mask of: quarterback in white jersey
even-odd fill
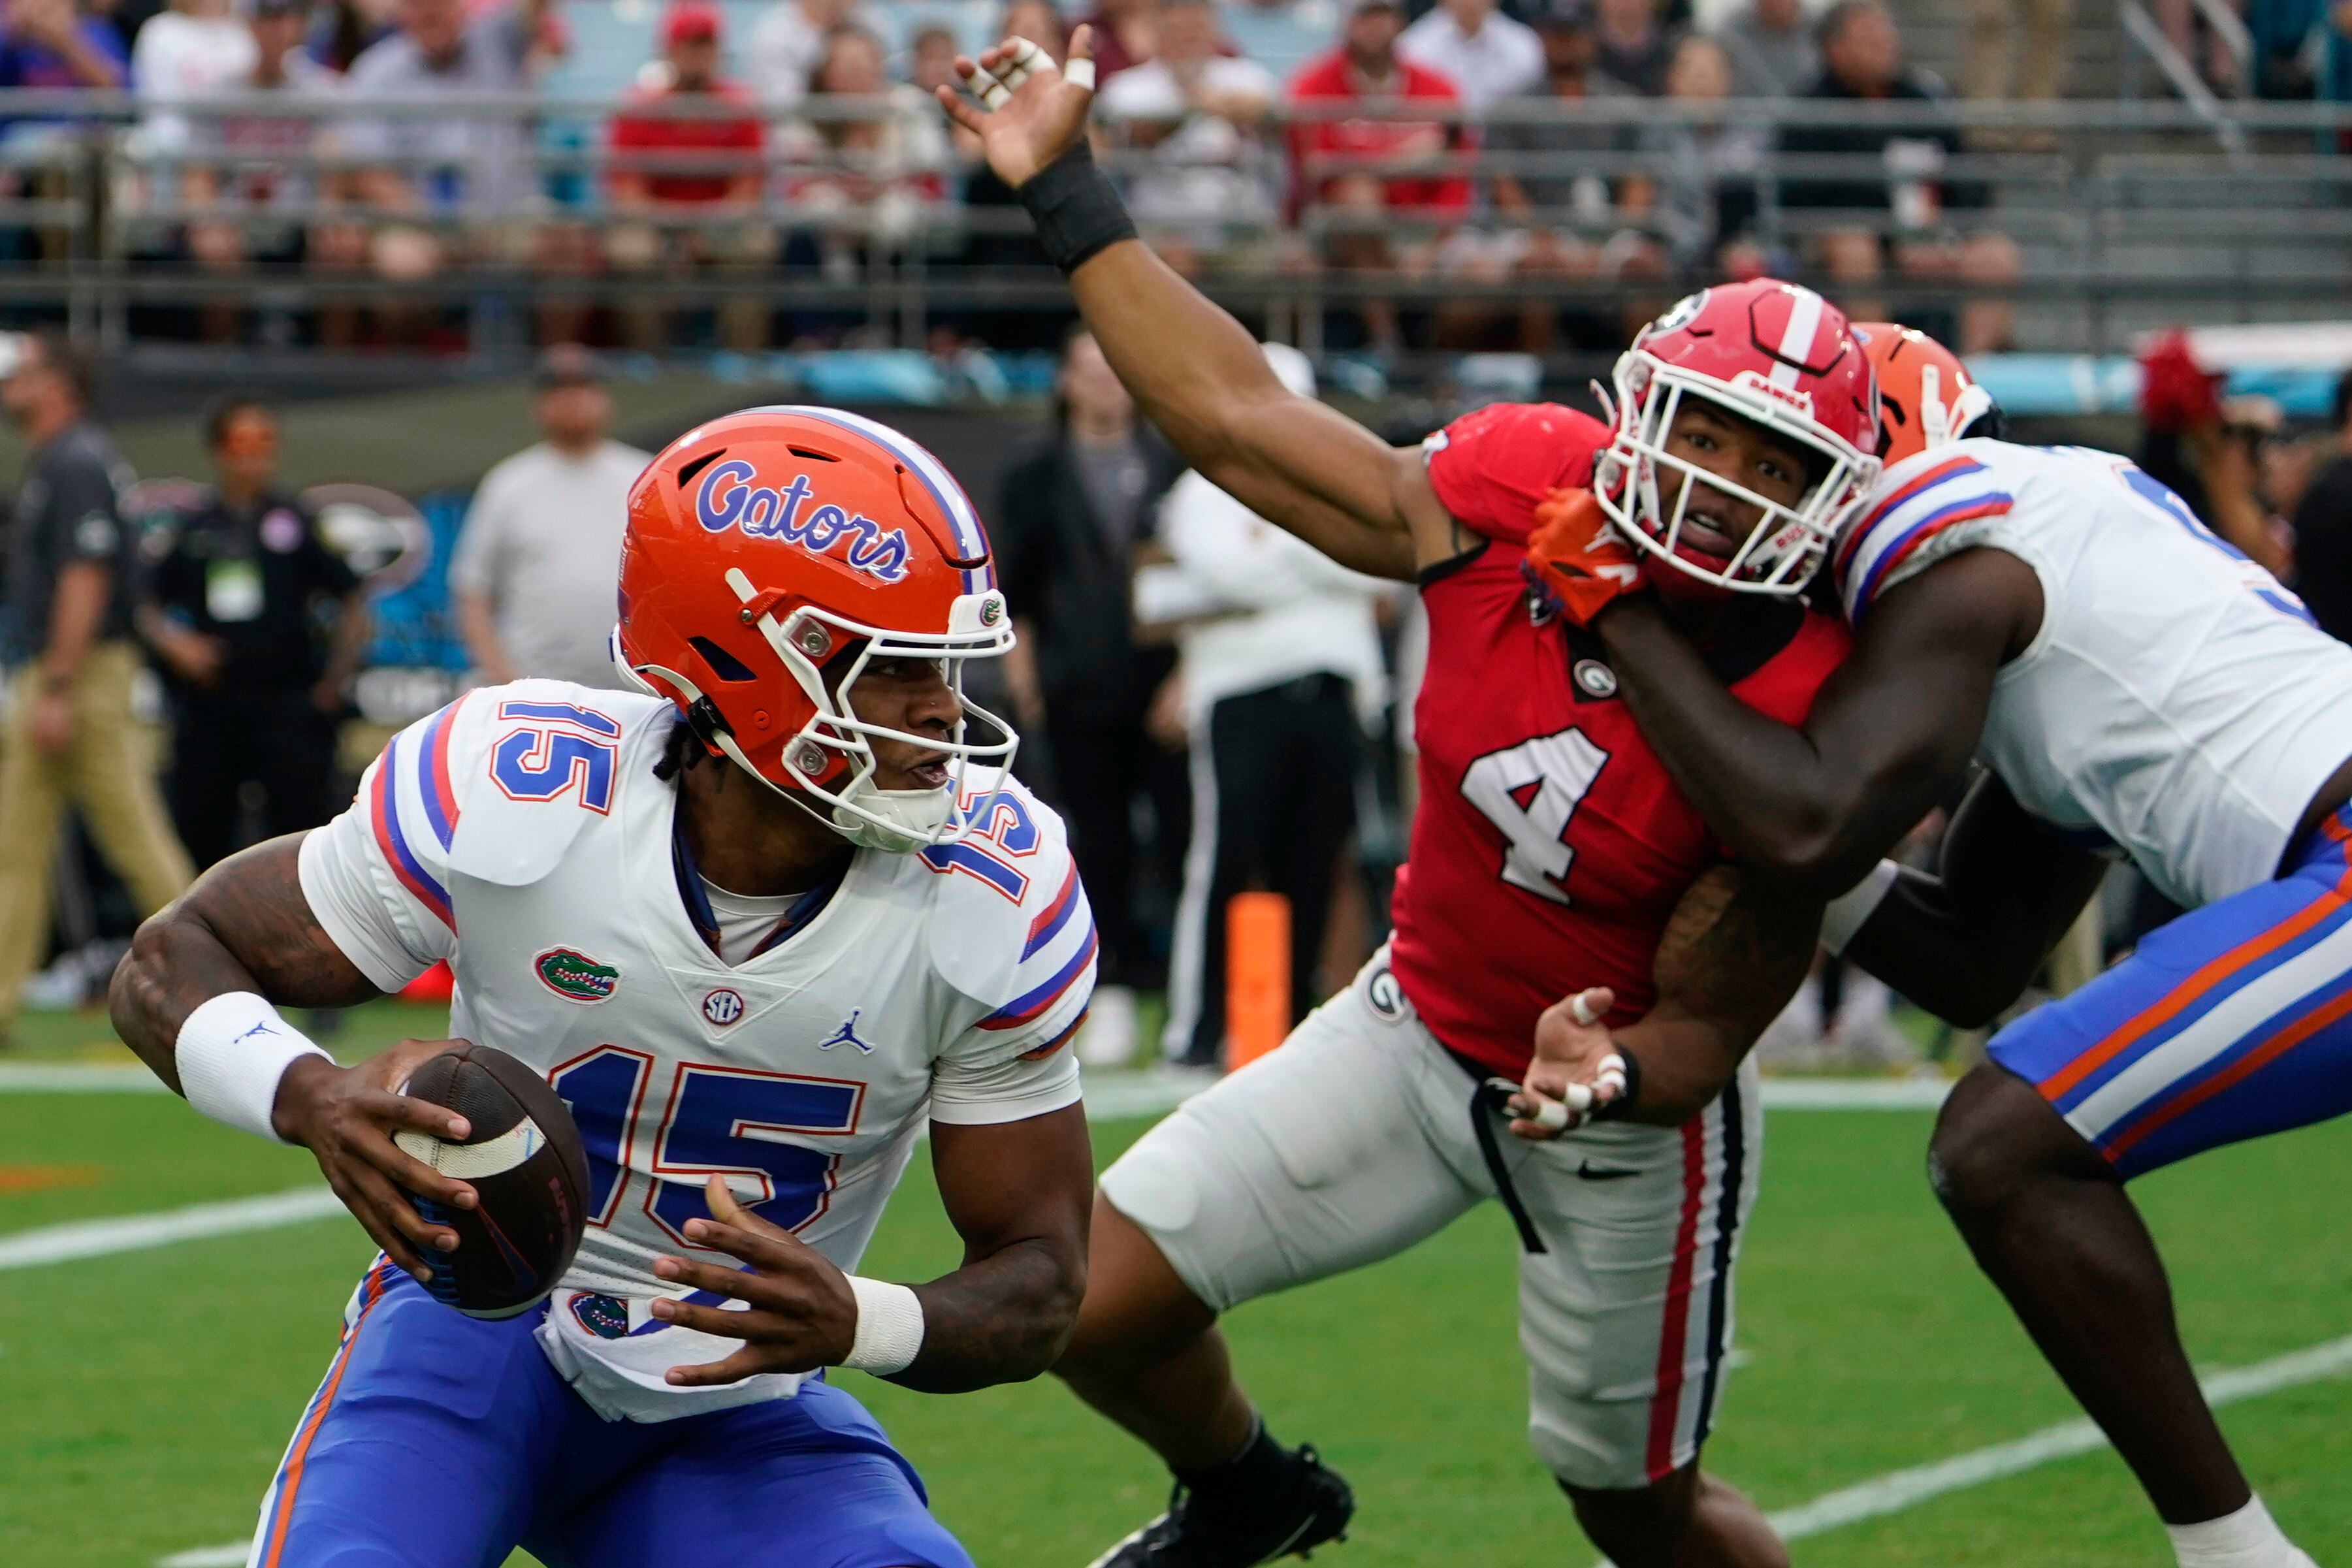
[[[266,1498],[251,1561],[269,1568],[335,1559],[493,1568],[519,1545],[562,1564],[826,1563],[961,1568],[969,1559],[929,1515],[915,1473],[824,1368],[842,1364],[942,1392],[1034,1375],[1053,1361],[1074,1322],[1092,1182],[1071,1037],[1094,979],[1094,925],[1058,820],[1006,773],[1013,737],[960,696],[961,661],[1010,646],[1009,622],[970,503],[931,456],[884,427],[824,410],[763,409],[709,423],[666,450],[633,489],[615,653],[646,695],[534,680],[474,691],[394,737],[335,822],[233,858],[142,931],[113,998],[123,1035],[202,1111],[307,1146],[386,1254],[354,1293],[342,1345]],[[421,1289],[429,1252],[456,1244],[401,1194],[465,1207],[472,1193],[400,1153],[393,1130],[464,1136],[455,1113],[397,1094],[410,1070],[446,1043],[415,1040],[344,1071],[303,1041],[270,1004],[341,1005],[396,988],[441,960],[456,974],[451,1035],[502,1050],[543,1074],[570,1107],[588,1155],[587,1236],[545,1307],[496,1322],[459,1315]],[[927,1125],[943,1202],[967,1244],[965,1267],[916,1288],[857,1278],[858,1257]]]
[[[2123,1187],[2128,1178],[2210,1147],[2334,1117],[2352,1105],[2352,650],[2320,632],[2288,590],[2205,527],[2180,499],[2125,458],[2087,449],[2023,447],[1968,432],[1990,409],[1980,393],[1953,419],[1940,392],[1972,387],[1949,354],[1918,334],[1885,327],[1871,341],[1889,434],[1907,437],[1832,552],[1832,580],[1856,643],[1801,727],[1779,726],[1732,700],[1650,605],[1622,598],[1594,618],[1630,707],[1685,792],[1749,868],[1838,897],[1822,942],[1954,1022],[1981,1024],[2010,1006],[2120,854],[2188,911],[2092,983],[2008,1025],[1946,1105],[1929,1157],[1937,1191],[1985,1270],[2144,1484],[2185,1567],[2296,1568],[2309,1562],[2268,1517],[2215,1427],[2177,1334],[2163,1267]],[[1935,875],[1875,861],[1962,781],[1972,758],[1987,770],[1948,829]]]

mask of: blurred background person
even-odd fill
[[[1810,89],[1822,71],[1820,49],[1804,0],[1750,0],[1724,17],[1712,32],[1729,54],[1734,80],[1733,96],[1744,99],[1789,99]]]
[[[1325,243],[1328,262],[1344,271],[1425,273],[1434,266],[1446,233],[1471,211],[1472,183],[1447,156],[1468,149],[1473,140],[1459,122],[1401,118],[1400,108],[1416,103],[1442,112],[1459,109],[1461,98],[1449,79],[1397,54],[1404,17],[1397,0],[1355,0],[1343,23],[1339,47],[1303,66],[1288,85],[1291,107],[1314,117],[1297,119],[1290,128],[1294,200],[1302,209],[1318,207],[1339,224]],[[1365,333],[1375,351],[1394,352],[1403,346],[1395,303],[1370,298],[1358,305]],[[1331,118],[1330,110],[1359,104],[1370,112],[1362,118]],[[1357,165],[1327,171],[1319,166],[1335,162]]]
[[[1662,19],[1660,0],[1595,0],[1599,42],[1598,68],[1641,95],[1654,98],[1664,94],[1665,72],[1680,33]]]
[[[1397,52],[1405,58],[1438,73],[1453,83],[1466,106],[1475,114],[1499,99],[1531,91],[1543,77],[1545,62],[1542,47],[1532,28],[1496,9],[1496,0],[1444,0],[1406,27],[1397,42]]]
[[[745,68],[748,85],[764,107],[777,112],[791,112],[805,99],[832,33],[846,25],[870,25],[871,18],[852,0],[775,0],[752,26]]]
[[[2014,285],[2022,272],[2022,255],[2010,236],[1986,227],[1957,228],[1949,214],[1983,211],[1991,198],[1982,182],[1948,178],[1945,164],[1964,151],[1956,125],[1794,124],[1783,130],[1779,145],[1787,155],[1880,161],[1885,172],[1878,175],[1783,175],[1780,194],[1783,209],[1852,214],[1853,224],[1825,229],[1816,236],[1816,258],[1843,307],[1857,319],[1883,318],[1887,312],[1867,294],[1889,269],[1912,281],[1948,281],[1979,289]],[[1906,66],[1895,17],[1878,0],[1836,0],[1818,24],[1824,72],[1806,97],[1832,102],[1940,103],[1946,99],[1938,84]],[[1971,296],[1959,306],[1952,345],[1964,357],[2009,348],[2015,314],[2006,299]],[[1905,317],[1929,330],[1932,319],[1909,309]]]
[[[1699,281],[1753,278],[1770,271],[1775,259],[1764,246],[1777,217],[1766,169],[1771,149],[1771,133],[1763,126],[1726,122],[1719,109],[1735,86],[1731,61],[1723,46],[1714,37],[1690,33],[1677,41],[1665,77],[1665,99],[1690,113],[1687,120],[1643,127],[1637,145],[1653,159],[1654,172],[1633,183],[1625,204],[1633,215],[1647,217],[1663,243],[1663,253],[1652,252],[1645,259],[1650,267]],[[1648,319],[1665,303],[1643,300],[1628,308],[1632,319]]]
[[[1000,577],[1020,640],[1005,669],[1019,724],[1050,744],[1056,807],[1065,814],[1100,936],[1099,979],[1081,1052],[1097,1064],[1127,1061],[1136,1042],[1135,991],[1158,988],[1165,973],[1140,919],[1137,807],[1148,801],[1156,870],[1169,887],[1179,880],[1187,806],[1183,764],[1151,738],[1147,725],[1155,695],[1174,665],[1172,650],[1138,644],[1129,614],[1129,581],[1135,550],[1150,536],[1153,507],[1182,468],[1180,459],[1138,419],[1132,401],[1089,334],[1069,336],[1056,382],[1056,428],[1007,470],[992,523]]]
[[[262,838],[318,827],[343,804],[334,787],[337,728],[370,627],[359,579],[319,535],[315,517],[299,500],[277,487],[280,434],[273,411],[253,396],[232,394],[217,402],[205,416],[205,434],[215,473],[211,494],[144,546],[152,565],[141,598],[138,628],[166,673],[173,707],[172,811],[181,839],[199,872],[244,846],[242,789],[250,782],[262,791]]]
[[[1332,895],[1353,831],[1363,728],[1384,712],[1388,691],[1373,606],[1388,585],[1339,567],[1192,471],[1178,480],[1160,507],[1158,543],[1170,559],[1138,573],[1135,600],[1139,622],[1174,629],[1190,758],[1193,816],[1171,956],[1163,1057],[1184,1067],[1219,1067],[1225,1036],[1225,908],[1234,894],[1257,888],[1281,894],[1290,904],[1290,992],[1294,1022],[1323,999],[1320,971]],[[1315,395],[1313,366],[1297,350],[1269,344],[1265,354],[1285,383],[1300,395]]]
[[[558,345],[541,357],[533,412],[545,438],[492,467],[475,491],[448,570],[457,628],[482,684],[497,685],[525,677],[547,677],[618,690],[624,684],[608,655],[608,638],[615,622],[620,546],[626,523],[626,494],[651,455],[609,438],[614,407],[596,358],[577,345]]]
[[[2340,640],[2352,642],[2352,371],[2336,382],[2331,408],[2332,450],[2306,485],[2294,513],[2295,589],[2321,627]]]
[[[1223,53],[1214,0],[1161,0],[1156,57],[1121,73],[1101,90],[1096,115],[1148,161],[1126,179],[1128,207],[1154,249],[1178,271],[1195,277],[1216,260],[1263,260],[1278,204],[1266,135],[1281,85],[1266,68],[1238,55]]]
[[[32,452],[13,507],[6,589],[10,681],[4,741],[0,739],[0,1041],[13,1030],[26,980],[39,961],[49,928],[51,881],[65,807],[73,805],[143,918],[177,896],[193,878],[187,856],[169,825],[148,758],[136,742],[132,689],[141,659],[131,636],[136,547],[119,512],[119,494],[132,477],[108,437],[90,418],[92,361],[59,336],[43,333],[18,340],[18,357],[0,385],[0,404]]]
[[[764,178],[765,126],[749,89],[719,75],[723,13],[709,0],[675,0],[662,21],[662,57],[632,91],[608,130],[613,165],[608,198],[618,221],[604,234],[604,255],[614,271],[629,277],[690,276],[698,269],[737,276],[772,264],[778,249],[775,230],[759,218]],[[740,293],[718,305],[718,340],[727,349],[750,352],[767,345],[770,310],[757,293]],[[671,344],[669,312],[658,304],[636,300],[622,310],[625,339],[635,350],[657,351]],[[692,226],[665,227],[665,220],[697,219]],[[740,116],[713,112],[730,105],[742,108]]]

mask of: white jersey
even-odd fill
[[[2352,754],[2352,649],[2316,630],[2298,601],[2266,572],[2209,531],[2177,497],[2125,458],[2087,449],[2032,447],[1973,438],[1920,454],[1887,470],[1867,508],[1839,541],[1832,566],[1848,617],[1859,627],[1877,596],[1956,551],[1979,546],[2003,549],[2033,568],[2042,591],[2042,623],[2029,647],[2000,671],[1978,754],[2029,811],[2063,831],[2121,849],[2167,897],[2193,908],[2271,879],[2299,821],[2320,787]]]
[[[714,956],[687,905],[674,835],[675,785],[654,776],[676,716],[667,701],[535,680],[476,691],[398,735],[367,772],[355,804],[303,844],[300,884],[323,929],[373,983],[392,991],[442,958],[456,974],[452,1034],[505,1051],[544,1073],[572,1108],[590,1155],[589,1228],[539,1332],[551,1360],[606,1417],[656,1419],[792,1393],[799,1378],[770,1375],[719,1390],[674,1390],[661,1381],[667,1367],[724,1358],[737,1343],[667,1326],[649,1315],[652,1298],[679,1293],[650,1272],[656,1256],[694,1254],[682,1227],[706,1213],[700,1189],[712,1173],[845,1270],[853,1270],[925,1122],[990,1124],[1048,1113],[1080,1099],[1074,1052],[1059,1049],[1085,1014],[1095,976],[1095,926],[1058,818],[1009,777],[966,840],[912,854],[858,850],[833,896],[781,941],[736,966]],[[993,773],[967,782],[967,813],[1001,783]]]

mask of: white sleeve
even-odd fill
[[[992,1124],[1023,1120],[1063,1109],[1082,1100],[1079,1069],[1073,1051],[1056,1046],[1041,1054],[1033,1052],[983,1066],[950,1057],[941,1061],[935,1069],[930,1115],[932,1121],[952,1124]]]
[[[1990,542],[2006,532],[2014,500],[2000,476],[1969,452],[1969,444],[1920,453],[1883,476],[1865,512],[1848,527],[1832,551],[1832,563],[1848,621],[1858,626],[1875,600],[1890,589],[1958,550]]]
[[[448,570],[448,583],[453,591],[485,595],[494,591],[494,559],[504,507],[500,469],[493,469],[482,481],[462,520]]]
[[[1077,1099],[1076,1074],[1065,1047],[1085,1019],[1096,980],[1098,941],[1091,909],[1058,819],[1023,791],[1016,804],[1035,831],[1034,847],[1012,865],[973,863],[981,877],[950,869],[940,911],[950,934],[942,952],[945,973],[965,1002],[962,1025],[936,1061],[934,1119],[944,1121],[1002,1121],[1040,1113]],[[956,863],[934,850],[924,856],[937,868]]]
[[[461,699],[399,733],[365,773],[356,800],[343,813],[305,839],[299,858],[300,885],[314,915],[336,946],[382,990],[396,991],[434,964],[455,956],[456,919],[449,857],[457,815],[450,762]]]

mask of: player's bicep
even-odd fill
[[[1714,1031],[1734,1065],[1793,997],[1808,974],[1820,934],[1821,901],[1778,888],[1728,862],[1709,869],[1686,888],[1660,940],[1653,967],[1657,1003],[1653,1015],[1671,1014],[1705,1023]]]
[[[299,864],[305,835],[288,835],[250,848],[212,867],[193,885],[171,917],[197,924],[256,981],[262,994],[279,1005],[321,1008],[352,1006],[378,996],[382,989],[352,958],[320,922],[305,890]]]
[[[1369,429],[1311,398],[1286,394],[1261,401],[1251,418],[1235,422],[1233,447],[1223,459],[1199,463],[1202,473],[1252,511],[1292,533],[1342,565],[1372,576],[1409,580],[1414,570],[1412,533],[1399,503],[1404,466],[1418,466],[1417,455],[1391,447]]]
[[[976,1125],[934,1124],[931,1139],[934,1173],[944,1209],[965,1246],[968,1263],[1026,1241],[1041,1241],[1075,1254],[1083,1249],[1093,1184],[1090,1141],[1083,1106],[1074,1103],[1058,1110],[1016,1121]]]

